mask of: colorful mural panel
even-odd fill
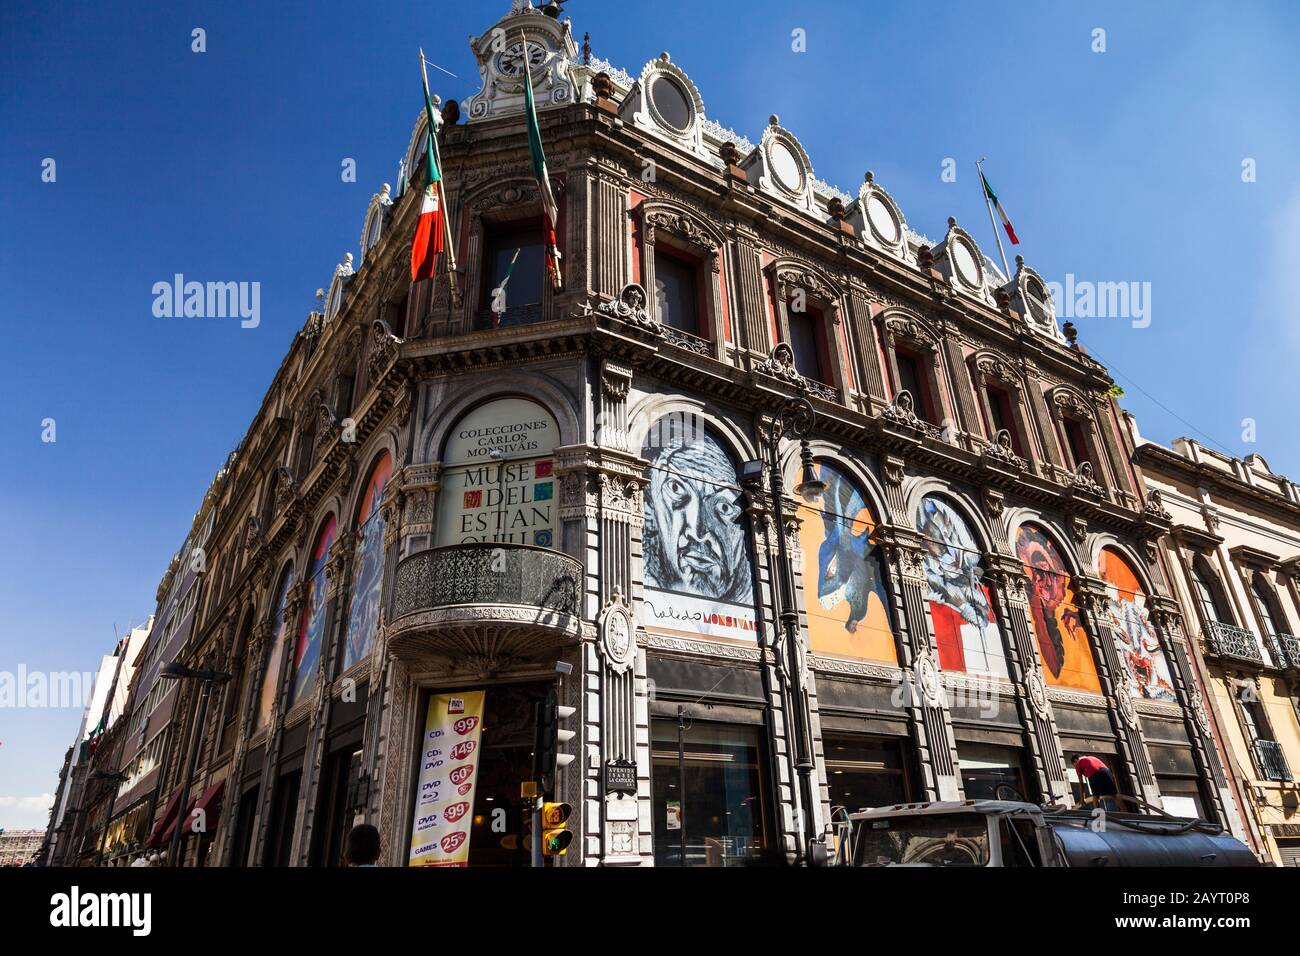
[[[650,461],[645,499],[645,620],[647,627],[670,632],[754,641],[756,637],[753,604],[752,562],[747,535],[747,523],[734,464],[722,446],[690,417],[666,416],[649,431],[641,453]]]
[[[384,564],[384,520],[380,506],[386,485],[392,473],[392,459],[386,452],[377,464],[365,489],[358,518],[357,551],[354,559],[355,569],[344,654],[343,669],[348,670],[368,655],[378,622]]]
[[[281,665],[289,634],[285,619],[288,594],[294,579],[292,569],[288,569],[284,574],[275,604],[276,608],[270,647],[267,652],[267,662],[263,672],[256,715],[256,728],[268,725],[277,691],[281,672]]]
[[[293,674],[288,706],[291,707],[313,688],[316,681],[326,622],[326,582],[325,566],[337,527],[336,517],[330,516],[319,537],[308,570],[306,600],[295,650]]]
[[[926,546],[924,562],[928,586],[929,609],[938,646],[940,667],[944,670],[993,675],[1005,678],[1009,676],[1004,642],[997,620],[990,591],[982,582],[981,553],[967,524],[945,500],[927,495],[918,508],[916,522]]]
[[[1026,523],[1019,528],[1016,539],[1017,552],[1029,577],[1029,595],[1033,629],[1046,682],[1050,685],[1102,693],[1089,638],[1074,602],[1070,575],[1056,546],[1040,527]]]
[[[817,474],[828,487],[822,498],[813,505],[800,505],[800,544],[803,555],[802,583],[811,649],[815,652],[897,664],[897,651],[888,611],[889,603],[879,546],[874,543],[873,534],[876,522],[861,492],[846,475],[827,463],[817,463]]]
[[[1111,548],[1103,548],[1099,558],[1099,575],[1107,582],[1108,602],[1106,615],[1116,642],[1116,649],[1133,695],[1156,700],[1177,701],[1167,660],[1146,606],[1146,595],[1132,567],[1119,552]]]

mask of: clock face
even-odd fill
[[[496,67],[499,73],[505,76],[514,78],[522,76],[524,69],[524,45],[523,41],[517,41],[499,53],[496,58]],[[528,45],[528,60],[530,69],[540,67],[547,58],[548,51],[544,46],[531,41]]]

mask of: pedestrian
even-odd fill
[[[1076,760],[1075,769],[1082,780],[1086,780],[1090,794],[1106,809],[1117,809],[1117,802],[1113,799],[1119,794],[1112,772],[1101,760],[1093,756],[1083,756]]]
[[[380,834],[375,826],[368,824],[358,824],[351,829],[346,837],[345,860],[349,867],[376,867],[380,852]]]

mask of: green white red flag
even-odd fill
[[[443,221],[441,177],[436,150],[436,133],[437,129],[421,50],[422,80],[428,130],[427,152],[428,174],[411,252],[411,277],[413,282],[434,277],[437,256],[444,250],[445,227]]]
[[[1010,219],[983,173],[981,168],[980,175],[984,191],[988,200],[996,210],[1010,241],[1013,245],[1019,242]]]
[[[524,84],[525,98],[525,114],[530,151],[534,174],[539,184],[543,214],[543,233],[548,273],[556,289],[562,288],[562,275],[560,269],[560,254],[556,241],[556,224],[558,220],[558,208],[550,183],[533,96],[527,39],[520,31],[523,38],[523,60],[528,74]]]

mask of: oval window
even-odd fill
[[[789,146],[785,143],[779,140],[772,144],[769,151],[769,155],[774,173],[780,185],[792,192],[798,192],[803,186],[803,175],[801,166]]]
[[[877,195],[871,195],[867,204],[867,213],[871,227],[880,239],[890,245],[897,244],[899,237],[899,225],[893,211],[885,201]]]
[[[676,82],[661,74],[653,80],[650,90],[651,101],[659,117],[663,123],[678,133],[684,133],[690,128],[693,118],[693,108],[687,95]]]
[[[953,260],[960,277],[966,285],[977,288],[981,282],[981,271],[972,249],[966,242],[956,241],[953,245]]]

